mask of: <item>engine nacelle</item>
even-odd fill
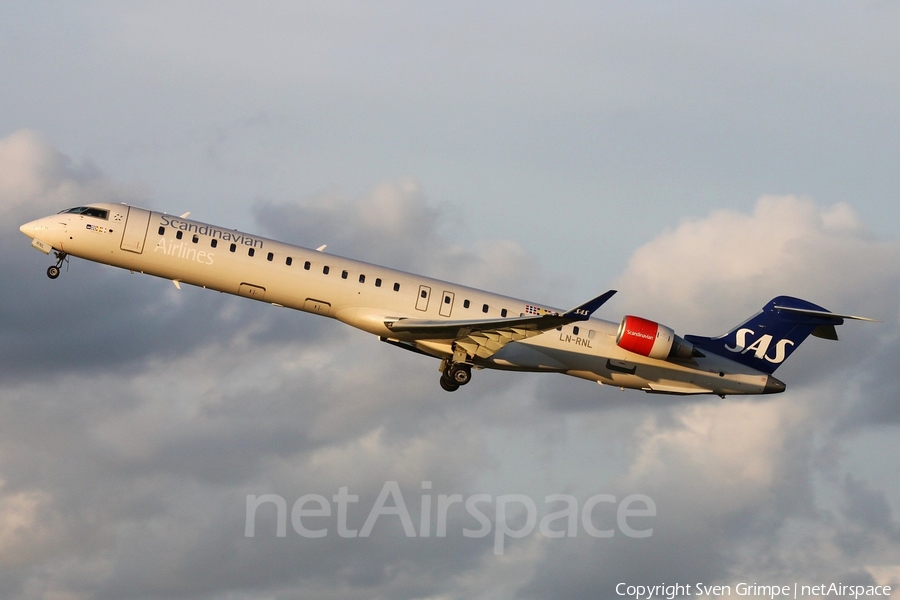
[[[666,359],[675,358],[688,359],[699,354],[690,343],[675,334],[673,329],[655,322],[639,317],[629,315],[624,317],[619,327],[615,343],[620,347],[631,352],[655,359]]]

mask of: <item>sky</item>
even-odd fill
[[[0,7],[0,296],[0,597],[30,600],[392,598],[620,598],[616,585],[697,584],[815,585],[825,583],[900,586],[900,379],[900,240],[897,236],[900,140],[900,3],[876,0],[858,3],[452,2],[4,2]],[[780,294],[799,296],[835,311],[879,319],[840,326],[840,342],[811,339],[776,373],[789,386],[784,394],[753,398],[667,397],[613,389],[557,375],[475,371],[472,383],[451,395],[439,389],[437,361],[393,348],[334,321],[73,259],[54,282],[43,274],[50,261],[16,230],[25,221],[94,201],[131,203],[273,238],[565,308],[612,288],[620,291],[597,315],[613,321],[632,313],[665,323],[680,334],[722,334]],[[345,527],[367,536],[343,537],[337,498],[347,495]],[[441,498],[457,497],[439,535]],[[275,498],[287,507],[282,537]],[[248,519],[249,499],[267,498]]]

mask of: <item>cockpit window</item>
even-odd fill
[[[77,214],[108,220],[109,212],[108,210],[91,207],[75,207],[61,212],[60,214],[68,213]]]

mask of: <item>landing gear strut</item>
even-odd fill
[[[440,384],[443,389],[450,392],[456,391],[460,386],[465,385],[471,380],[471,365],[466,363],[460,363],[448,362],[442,373],[440,380]]]
[[[55,279],[59,277],[61,271],[61,267],[63,263],[67,260],[67,254],[64,252],[56,251],[55,255],[57,259],[57,264],[49,267],[47,270],[47,276],[51,279]]]

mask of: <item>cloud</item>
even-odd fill
[[[42,258],[17,234],[4,238],[4,272],[14,273],[18,286],[5,288],[2,313],[4,389],[0,395],[0,479],[0,544],[17,545],[19,559],[0,566],[3,595],[25,597],[44,593],[88,597],[201,597],[243,588],[251,598],[278,589],[311,588],[336,597],[370,597],[373,589],[390,596],[429,596],[454,585],[453,578],[480,568],[480,556],[492,555],[489,541],[462,538],[409,541],[397,527],[375,527],[372,539],[356,543],[338,538],[318,544],[299,536],[243,538],[246,494],[279,493],[292,502],[307,492],[331,496],[343,485],[371,505],[385,481],[400,481],[417,520],[422,481],[434,481],[434,494],[475,490],[483,469],[471,465],[490,465],[479,427],[472,427],[472,402],[446,403],[434,360],[399,351],[338,323],[192,288],[177,290],[168,283],[73,259],[72,270],[55,282],[43,277]],[[370,242],[388,259],[425,271],[458,270],[475,283],[518,280],[524,252],[512,242],[485,242],[491,253],[455,246],[437,231],[439,211],[430,206],[414,181],[404,179],[375,186],[371,194],[357,199],[320,198],[308,205],[281,206],[276,216],[260,208],[262,225],[281,223],[286,237],[302,242],[318,234],[351,255],[363,258]],[[74,168],[72,161],[32,134],[20,133],[2,141],[0,171],[18,171],[0,187],[4,226],[13,231],[25,220],[98,198],[137,202],[96,170]],[[450,522],[457,532],[471,525],[456,514]],[[365,519],[363,510],[352,513],[353,522]],[[484,383],[488,392],[501,378]]]
[[[895,371],[900,246],[873,238],[848,204],[823,207],[808,198],[767,196],[760,199],[751,214],[719,210],[706,217],[688,220],[637,249],[618,282],[620,303],[628,303],[630,312],[659,319],[686,332],[712,334],[727,330],[776,295],[790,294],[816,301],[835,311],[867,314],[886,319],[882,324],[848,322],[840,328],[841,343],[810,340],[779,373],[788,383],[788,392],[773,398],[642,402],[643,420],[630,431],[625,473],[615,482],[618,489],[647,492],[660,508],[652,543],[609,546],[579,540],[579,551],[548,552],[521,593],[542,598],[561,591],[568,597],[595,597],[622,581],[646,583],[700,581],[730,584],[751,578],[767,582],[832,580],[838,573],[846,580],[869,580],[868,564],[894,564],[900,557],[895,519],[885,489],[894,489],[893,475],[882,481],[850,475],[844,453],[861,443],[856,435],[870,427],[893,427],[897,420]],[[619,397],[609,393],[594,401],[562,394],[569,401],[541,403],[549,410],[599,411],[606,418],[622,419]]]
[[[212,339],[223,342],[239,330],[271,338],[314,337],[322,324],[316,320],[291,320],[265,307],[190,288],[179,291],[155,278],[128,276],[126,272],[70,257],[60,280],[50,281],[42,274],[53,260],[28,247],[27,239],[17,231],[22,223],[72,207],[92,202],[125,202],[146,206],[146,199],[103,176],[97,168],[88,164],[78,165],[32,132],[20,131],[0,140],[0,226],[9,233],[0,239],[0,268],[18,285],[6,285],[0,292],[0,372],[7,382],[19,381],[50,369],[51,373],[77,369],[83,372],[96,372],[124,366],[134,366],[151,356],[181,355]]]
[[[431,276],[510,294],[524,294],[539,276],[534,259],[521,245],[509,240],[482,240],[465,247],[452,239],[467,219],[451,207],[437,207],[429,203],[419,183],[407,176],[390,181],[382,182],[360,197],[351,197],[335,189],[300,202],[277,204],[269,202],[259,203],[254,210],[255,218],[273,237],[311,247],[327,244],[327,252],[416,273],[427,273]]]
[[[838,344],[812,339],[783,368],[790,390],[776,397],[739,399],[657,397],[603,388],[570,378],[480,371],[472,385],[451,396],[437,388],[437,361],[392,348],[338,323],[161,281],[79,261],[55,283],[42,276],[47,261],[18,234],[2,238],[1,268],[16,282],[2,291],[0,373],[0,548],[17,548],[0,567],[0,594],[11,597],[153,598],[270,597],[612,597],[615,583],[691,580],[727,583],[740,576],[775,583],[835,577],[871,579],[874,566],[900,564],[893,480],[851,470],[847,451],[859,448],[860,432],[896,426],[894,361],[897,336],[897,246],[874,238],[849,205],[819,206],[812,198],[763,197],[751,213],[721,211],[683,223],[638,248],[619,280],[619,305],[687,332],[729,327],[779,293],[799,294],[832,309],[881,317],[884,324],[846,323]],[[432,494],[527,493],[539,503],[548,493],[649,495],[658,507],[651,539],[533,536],[508,542],[506,555],[494,556],[492,540],[467,538],[459,533],[478,524],[464,512],[451,513],[448,538],[407,538],[396,517],[378,522],[370,539],[276,537],[273,507],[259,509],[256,537],[244,538],[246,495],[279,494],[290,505],[306,493],[331,497],[343,486],[361,498],[350,510],[350,527],[359,528],[386,481],[397,481],[418,525],[426,481]],[[434,204],[416,181],[398,177],[355,197],[336,190],[300,201],[256,205],[257,224],[271,235],[310,246],[328,242],[328,251],[490,288],[540,295],[533,258],[518,244],[502,240],[459,243],[452,207]],[[4,227],[14,232],[20,222],[96,197],[143,202],[94,168],[78,165],[32,134],[21,132],[0,141],[0,202]],[[605,524],[616,515],[600,506],[594,518]]]
[[[642,246],[635,252],[617,283],[631,310],[648,311],[668,317],[674,310],[691,327],[718,327],[717,333],[760,308],[772,297],[784,294],[806,298],[836,312],[868,312],[893,322],[897,321],[898,311],[892,300],[897,296],[900,274],[896,266],[900,248],[896,243],[880,241],[872,236],[849,205],[843,203],[821,208],[813,199],[794,196],[762,196],[751,214],[719,209],[707,217],[686,220]]]
[[[36,133],[28,130],[21,130],[0,140],[0,164],[4,165],[0,179],[0,208],[3,212],[4,219],[9,219],[12,211],[23,211],[35,218],[57,211],[60,204],[68,206],[73,202],[82,202],[98,193],[102,197],[93,201],[110,201],[111,191],[106,185],[97,185],[98,179],[91,164],[78,165],[43,141]]]

